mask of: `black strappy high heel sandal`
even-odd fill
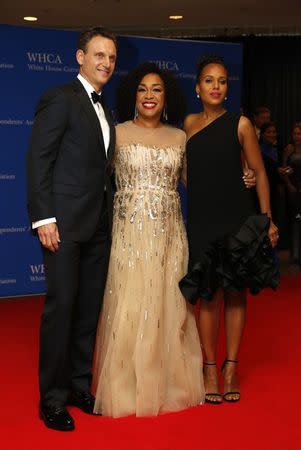
[[[217,405],[222,403],[222,396],[221,394],[217,392],[213,393],[214,392],[208,393],[206,391],[205,396],[205,402],[210,404]],[[209,366],[215,365],[216,367],[216,363],[205,362],[202,364]],[[209,398],[211,397],[216,397],[214,398]]]
[[[238,391],[227,391],[229,392],[224,392],[223,396],[222,396],[224,401],[232,403],[234,402],[238,402],[240,399],[240,392]],[[238,362],[237,360],[233,360],[229,359],[226,358],[223,363],[221,369],[222,373],[227,363],[233,363],[237,364]]]

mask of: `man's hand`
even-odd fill
[[[256,184],[256,178],[255,173],[252,169],[246,168],[248,169],[244,169],[244,173],[243,178],[245,185],[247,188],[251,188],[255,186]]]
[[[41,244],[50,251],[53,252],[57,251],[59,246],[60,239],[57,224],[55,223],[49,223],[51,224],[43,225],[37,228],[37,231]]]

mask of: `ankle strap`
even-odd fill
[[[203,362],[204,365],[216,365],[216,363],[214,362]]]
[[[236,363],[238,363],[238,360],[226,359],[225,362]]]

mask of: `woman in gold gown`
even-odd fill
[[[154,63],[144,63],[127,76],[120,91],[119,106],[120,117],[126,121],[116,127],[116,148],[114,166],[117,190],[114,203],[114,214],[111,255],[103,308],[97,335],[93,385],[96,398],[94,412],[107,416],[118,417],[127,415],[152,416],[162,413],[181,410],[204,402],[201,351],[193,310],[184,299],[177,284],[187,271],[188,251],[187,240],[181,212],[177,185],[182,172],[186,140],[184,132],[172,126],[180,121],[184,113],[182,95],[175,80],[168,72],[160,70]]]

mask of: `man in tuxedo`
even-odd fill
[[[94,28],[81,33],[76,54],[77,61],[80,67],[78,77],[69,84],[49,90],[42,96],[37,106],[27,160],[28,190],[28,204],[30,219],[41,243],[45,266],[47,292],[41,320],[39,369],[40,399],[39,413],[46,426],[61,431],[74,430],[74,422],[65,405],[75,405],[87,413],[93,413],[94,399],[90,392],[92,361],[96,330],[105,283],[109,256],[113,198],[110,169],[115,143],[115,133],[113,123],[108,110],[103,102],[102,90],[114,71],[117,51],[115,36],[101,28]]]

